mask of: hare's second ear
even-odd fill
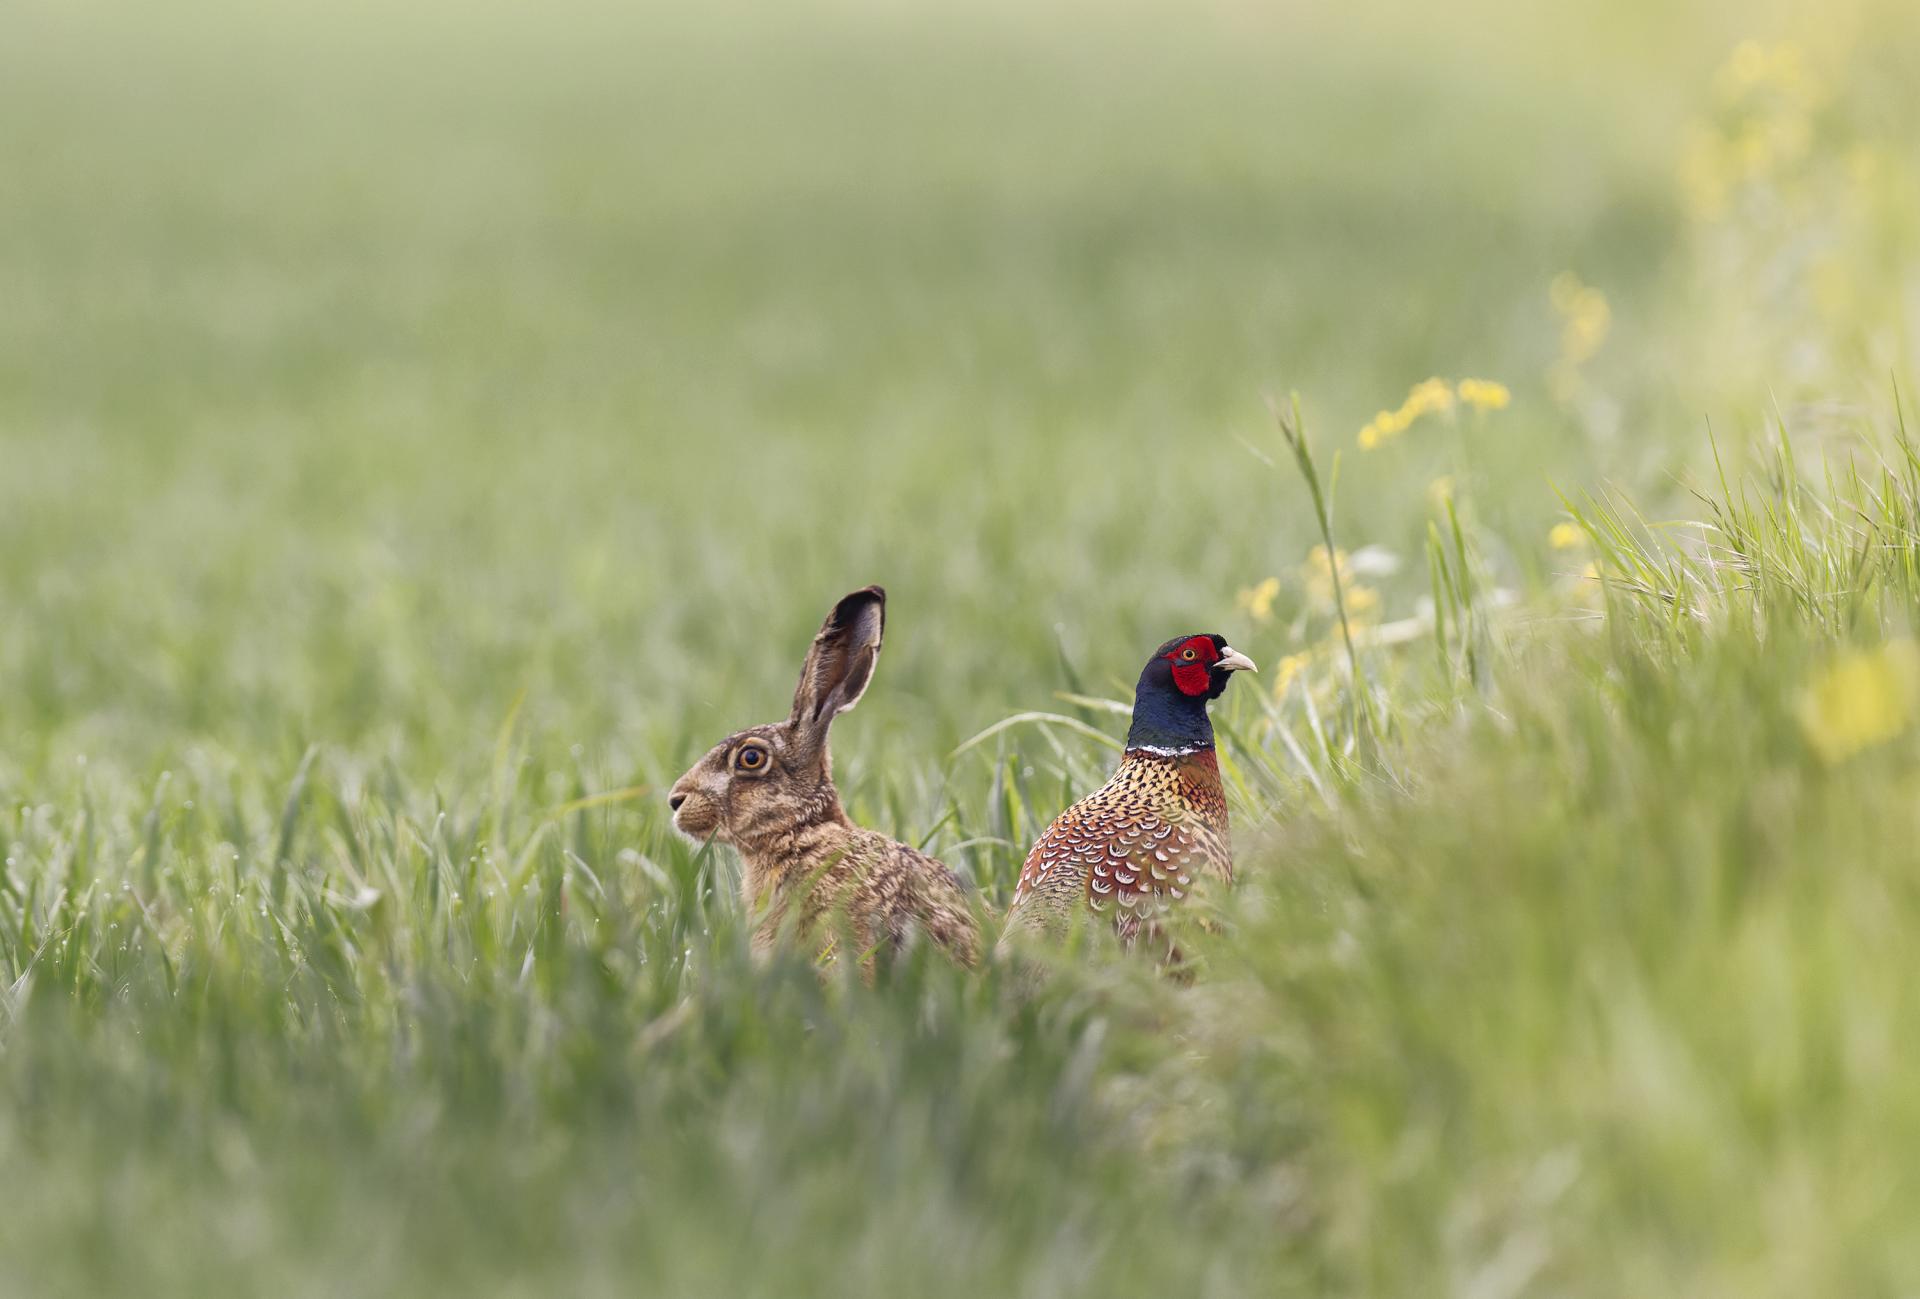
[[[843,597],[828,616],[805,659],[795,697],[791,721],[797,726],[813,728],[830,722],[833,716],[854,707],[873,677],[884,629],[885,592],[880,586],[870,586]]]

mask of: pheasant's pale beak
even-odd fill
[[[1215,670],[1223,672],[1244,671],[1257,673],[1258,669],[1252,660],[1230,647],[1222,646],[1221,656],[1214,665]]]

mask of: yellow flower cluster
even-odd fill
[[[1478,379],[1463,379],[1458,383],[1456,391],[1460,401],[1481,411],[1505,409],[1511,402],[1511,393],[1505,385],[1495,381]]]
[[[1585,544],[1586,534],[1578,524],[1568,521],[1564,521],[1553,526],[1549,533],[1548,541],[1552,548],[1558,550],[1567,550],[1580,548]]]
[[[1309,598],[1317,604],[1328,606],[1332,604],[1334,592],[1333,576],[1336,564],[1343,583],[1349,583],[1352,578],[1350,558],[1345,550],[1336,550],[1330,555],[1326,545],[1314,545],[1301,571]]]
[[[1701,221],[1714,221],[1725,215],[1732,197],[1742,186],[1765,182],[1807,159],[1814,139],[1813,113],[1825,91],[1807,70],[1801,50],[1790,42],[1768,45],[1750,39],[1737,46],[1717,74],[1715,82],[1719,108],[1712,121],[1695,127],[1684,155],[1681,178],[1692,213]]]
[[[1310,664],[1312,656],[1310,652],[1302,652],[1282,657],[1274,670],[1275,676],[1272,692],[1276,700],[1284,698],[1291,686]]]
[[[1688,216],[1693,293],[1708,306],[1687,341],[1692,352],[1679,366],[1725,394],[1766,390],[1829,391],[1872,375],[1903,371],[1912,354],[1916,269],[1920,263],[1920,160],[1903,117],[1885,112],[1875,37],[1861,24],[1861,5],[1823,6],[1817,24],[1797,24],[1806,44],[1745,41],[1730,52],[1682,149],[1678,176]]]
[[[1495,381],[1476,379],[1461,380],[1457,386],[1447,380],[1433,377],[1416,384],[1399,407],[1391,411],[1382,410],[1359,432],[1357,442],[1362,449],[1371,450],[1402,434],[1418,420],[1429,414],[1451,414],[1459,402],[1481,411],[1502,409],[1510,403],[1511,393],[1505,386]]]
[[[1895,641],[1875,650],[1846,653],[1812,678],[1800,695],[1797,712],[1804,736],[1823,761],[1833,764],[1893,739],[1906,729],[1920,700],[1920,652],[1911,641]]]
[[[1581,368],[1596,355],[1605,342],[1611,330],[1612,314],[1610,303],[1600,290],[1586,284],[1573,272],[1564,272],[1554,278],[1549,287],[1549,299],[1561,322],[1561,343],[1559,355],[1549,372],[1549,386],[1557,400],[1568,401],[1579,391]]]
[[[1583,364],[1597,353],[1609,334],[1611,325],[1611,307],[1605,295],[1570,272],[1563,272],[1551,282],[1549,293],[1553,307],[1562,319],[1562,360],[1573,365]]]
[[[1273,606],[1281,588],[1279,577],[1269,577],[1253,586],[1241,589],[1236,598],[1236,606],[1240,611],[1248,614],[1256,622],[1265,622],[1271,618]]]
[[[1438,378],[1429,378],[1413,388],[1398,408],[1392,411],[1381,410],[1358,434],[1358,443],[1364,449],[1372,449],[1399,435],[1425,414],[1449,411],[1453,408],[1454,398],[1451,386]]]
[[[1716,74],[1715,89],[1723,103],[1734,105],[1757,92],[1778,94],[1809,103],[1819,98],[1819,85],[1807,70],[1803,52],[1794,42],[1784,41],[1770,46],[1754,38],[1739,43]]]
[[[1336,610],[1334,575],[1337,567],[1340,591],[1344,596],[1347,614],[1357,620],[1366,618],[1378,610],[1380,602],[1378,591],[1357,583],[1350,557],[1345,550],[1336,550],[1330,555],[1325,545],[1315,545],[1300,570],[1309,600],[1322,612],[1331,613]]]

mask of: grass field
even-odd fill
[[[1920,22],[1899,2],[1386,6],[1346,19],[1241,6],[708,9],[61,6],[29,0],[0,21],[0,977],[0,1294],[883,1295],[1910,1295],[1920,1289],[1920,868],[1920,461],[1920,92]],[[804,643],[836,595],[875,580],[892,593],[888,643],[872,693],[836,730],[839,785],[855,818],[939,853],[999,911],[1033,835],[1112,764],[1121,701],[1149,648],[1177,631],[1220,630],[1262,665],[1219,709],[1242,878],[1191,988],[1093,952],[1043,985],[915,961],[876,985],[749,961],[734,860],[672,835],[662,791],[728,730],[783,714]],[[1340,558],[1332,559],[1280,421],[1296,391]]]

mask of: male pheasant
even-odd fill
[[[1232,867],[1227,811],[1206,705],[1222,694],[1233,672],[1258,670],[1249,658],[1233,650],[1221,635],[1179,636],[1156,649],[1139,678],[1130,731],[1119,767],[1105,786],[1064,811],[1038,839],[1026,859],[1006,921],[1004,941],[1015,942],[1029,934],[1060,935],[1081,916],[1081,907],[1110,916],[1121,941],[1131,946],[1142,933],[1157,935],[1159,912],[1209,876],[1230,883]]]

